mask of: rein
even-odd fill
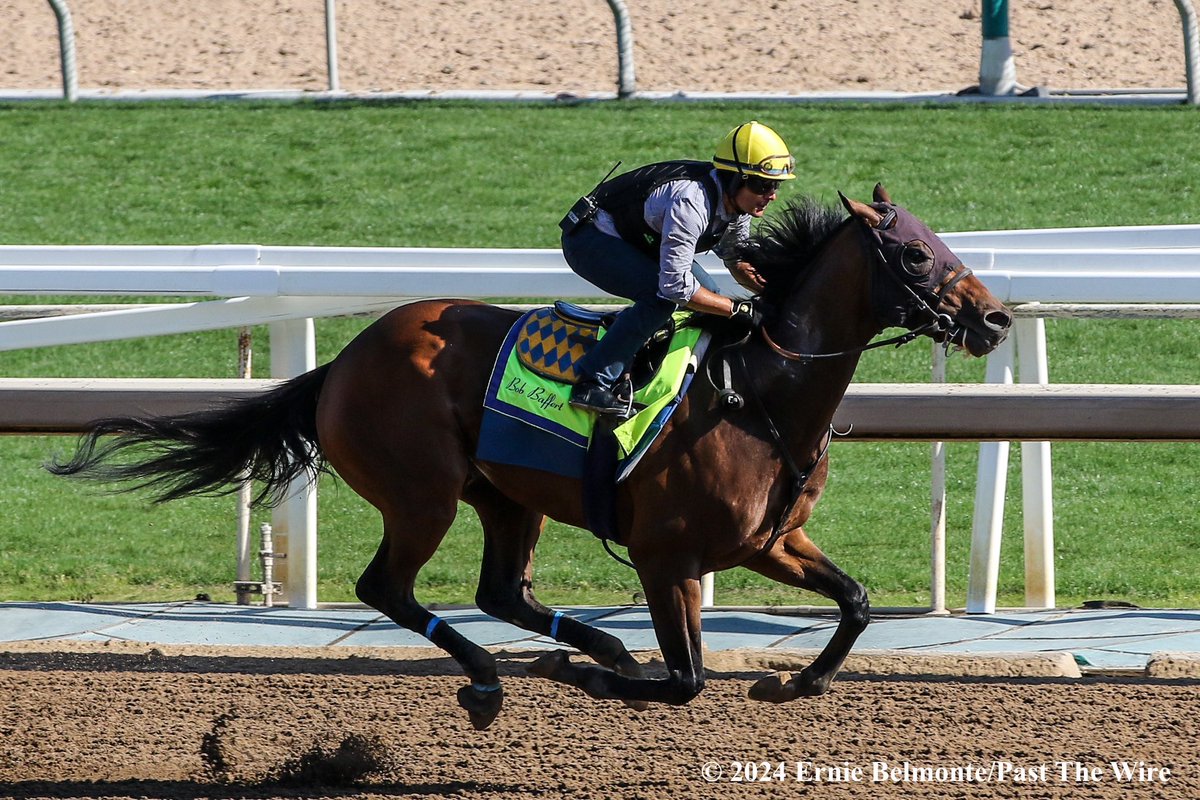
[[[800,353],[786,349],[774,341],[764,325],[758,328],[764,341],[774,353],[787,360],[805,363],[820,359],[836,358],[858,354],[881,347],[892,345],[899,347],[929,333],[948,333],[947,346],[954,338],[954,324],[948,315],[937,312],[936,308],[941,305],[946,294],[963,279],[973,272],[963,264],[960,269],[954,270],[947,281],[936,292],[933,305],[907,284],[895,277],[891,270],[884,270],[905,288],[916,301],[917,309],[929,316],[930,321],[919,327],[887,339],[870,342],[860,347],[828,353]],[[887,262],[882,252],[876,249],[881,262],[886,266]]]
[[[764,341],[774,353],[787,360],[805,363],[820,359],[837,358],[857,354],[888,345],[902,346],[927,333],[945,331],[940,318],[927,323],[919,328],[912,330],[885,340],[871,342],[863,346],[846,350],[827,353],[801,353],[788,350],[777,343],[772,339],[764,326],[760,326],[759,331]]]

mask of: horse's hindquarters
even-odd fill
[[[318,436],[328,461],[349,485],[379,509],[396,503],[397,493],[410,498],[413,486],[433,488],[440,483],[457,497],[466,477],[468,462],[477,441],[481,400],[495,354],[514,317],[512,312],[471,301],[420,301],[393,310],[362,331],[333,362],[317,408]]]

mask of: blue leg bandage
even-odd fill
[[[556,611],[553,615],[550,631],[550,636],[557,640],[559,627],[561,621],[564,616],[563,612]]]

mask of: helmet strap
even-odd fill
[[[729,206],[733,212],[739,214],[744,213],[737,203],[737,196],[740,190],[745,184],[747,175],[742,174],[726,172],[720,176],[725,197],[727,198]]]
[[[732,196],[739,190],[746,180],[745,174],[724,172],[721,176],[723,188],[728,195]]]
[[[733,160],[737,168],[738,174],[744,182],[745,177],[742,160],[737,151],[737,138],[742,129],[746,127],[748,123],[741,123],[735,131],[732,138],[732,150]]]

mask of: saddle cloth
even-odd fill
[[[476,457],[481,460],[521,466],[582,479],[586,455],[596,419],[595,415],[568,406],[570,384],[578,378],[574,367],[590,345],[604,335],[601,326],[561,318],[551,307],[527,311],[512,327],[499,351],[485,395],[483,419]],[[615,427],[619,478],[624,479],[659,432],[682,397],[709,337],[697,328],[678,325],[657,373],[634,394],[636,415]],[[677,323],[689,315],[680,311]]]

